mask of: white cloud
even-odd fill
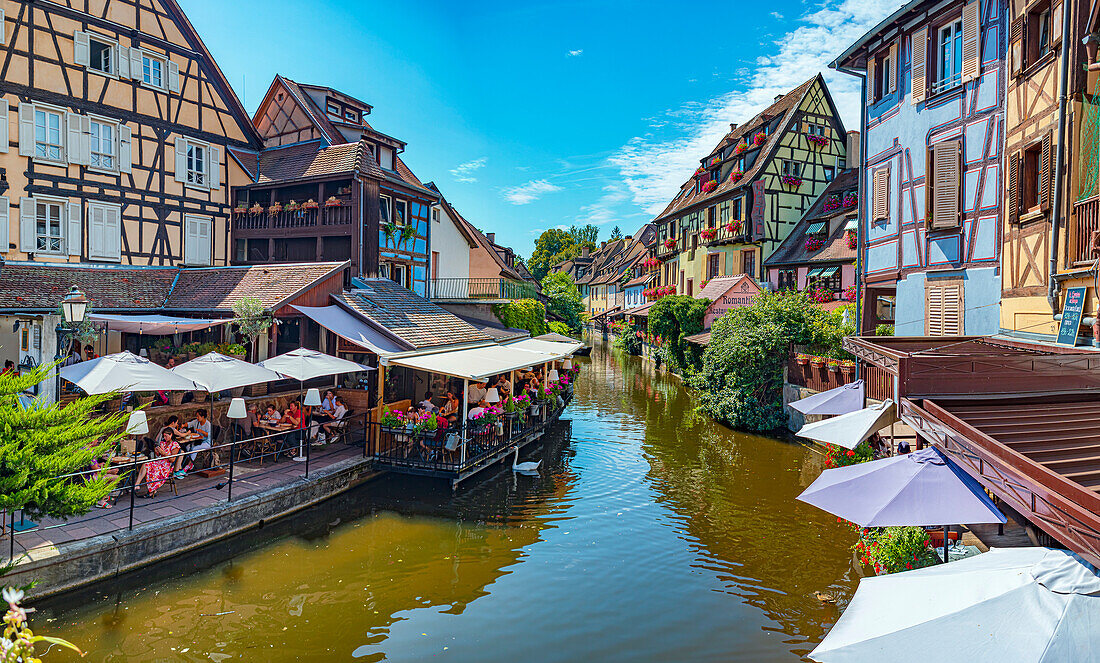
[[[545,179],[538,179],[529,181],[522,185],[506,188],[503,193],[506,200],[516,205],[522,205],[530,203],[542,197],[543,195],[561,190],[561,187],[554,184]]]
[[[594,203],[581,206],[579,213],[576,217],[576,221],[580,224],[587,224],[604,225],[622,220],[622,214],[617,211],[618,206],[628,199],[629,195],[621,186],[607,185],[603,188],[604,194]]]
[[[450,170],[450,172],[457,182],[468,183],[473,183],[478,181],[475,175],[476,171],[484,167],[487,162],[487,157],[481,157],[476,159],[466,162]]]
[[[779,12],[771,12],[771,16],[777,20],[781,20],[785,17]]]
[[[608,159],[619,171],[621,181],[630,193],[632,201],[653,216],[661,211],[698,164],[698,160],[709,152],[728,131],[730,122],[744,122],[772,103],[776,95],[783,94],[821,71],[847,127],[858,127],[860,103],[858,79],[827,68],[829,62],[896,8],[897,0],[842,0],[801,17],[799,27],[776,40],[774,54],[760,57],[741,88],[701,103],[691,102],[667,112],[662,120],[651,123],[651,127],[664,123],[677,130],[674,137],[635,136]]]
[[[582,55],[583,53],[583,49],[577,49],[575,50],[569,50],[567,55],[569,56],[567,57],[577,57]]]

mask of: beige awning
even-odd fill
[[[504,347],[515,349],[520,349],[543,353],[551,355],[551,360],[558,360],[570,356],[583,346],[578,342],[559,342],[528,338],[513,342],[504,343]]]
[[[553,354],[514,347],[515,344],[491,345],[401,357],[391,357],[386,360],[388,364],[472,380],[479,380],[514,370],[543,364],[561,357]]]

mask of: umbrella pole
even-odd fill
[[[943,529],[944,537],[944,548],[943,563],[947,563],[948,559],[948,539],[950,531],[950,526],[945,524]]]
[[[303,449],[303,437],[304,429],[301,424],[304,423],[301,418],[305,416],[305,413],[301,406],[301,403],[303,399],[304,381],[300,380],[300,388],[298,401],[300,406],[299,408],[300,422],[299,428],[296,434],[299,439],[298,455],[293,459],[299,463],[308,460]]]

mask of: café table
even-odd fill
[[[292,430],[297,430],[297,427],[292,424],[286,423],[276,423],[261,421],[255,422],[254,427],[259,428],[269,434],[282,433],[286,433]],[[286,446],[285,442],[287,437],[285,434],[272,438],[275,442],[276,463],[278,460],[278,455],[285,451]],[[260,441],[261,455],[265,446],[264,441]]]

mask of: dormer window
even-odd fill
[[[340,120],[342,117],[342,109],[339,104],[329,101],[326,106],[326,111],[330,118],[337,120]]]
[[[355,111],[350,109],[344,111],[344,116],[347,121],[354,123],[358,123],[360,120],[359,114]]]

